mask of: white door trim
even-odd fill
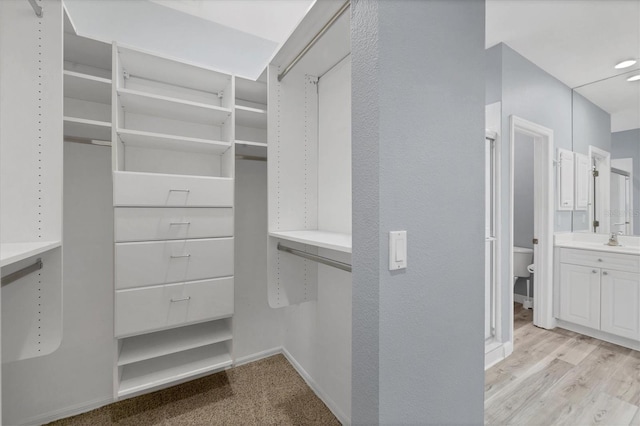
[[[547,128],[513,115],[510,115],[510,178],[509,201],[510,210],[509,227],[510,233],[509,277],[513,277],[514,213],[514,158],[515,136],[516,132],[532,137],[534,141],[534,171],[536,190],[534,196],[534,236],[540,242],[534,246],[534,261],[535,265],[534,284],[534,295],[535,299],[533,321],[534,325],[548,329],[556,328],[556,321],[553,315],[553,245],[554,223],[554,174],[553,159],[554,147],[553,130]],[[510,309],[513,310],[513,291],[510,291]],[[513,321],[511,321],[511,336],[513,336]]]

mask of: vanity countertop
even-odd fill
[[[633,236],[620,236],[619,241],[621,245],[617,246],[611,246],[607,245],[608,239],[607,235],[597,234],[567,233],[555,234],[555,247],[560,247],[595,251],[636,255],[640,256],[640,238]]]

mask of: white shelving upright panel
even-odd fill
[[[115,245],[115,318],[116,348],[114,376],[116,398],[125,398],[192,379],[232,365],[233,267],[233,223],[235,155],[234,151],[234,80],[231,75],[114,44],[112,84],[113,113],[112,146],[116,238]]]
[[[236,153],[241,155],[261,157],[266,157],[267,151],[267,123],[268,125],[266,72],[256,81],[236,77],[235,122],[235,137]]]
[[[62,336],[62,166],[63,162],[62,123],[62,9],[60,1],[45,1],[44,6],[47,10],[43,17],[37,17],[27,2],[2,1],[0,5],[0,50],[4,55],[0,65],[0,169],[2,173],[0,180],[0,264],[3,277],[35,264],[41,258],[42,268],[2,286],[2,362],[7,363],[47,355],[58,349]]]
[[[328,10],[342,5],[337,2],[333,5],[327,2],[324,8],[313,9],[276,56],[268,68],[268,141],[269,233],[268,244],[269,304],[273,307],[281,307],[317,299],[319,268],[316,262],[279,251],[278,244],[343,262],[350,262],[351,244],[351,171],[350,62],[350,21],[348,13],[344,13],[281,81],[277,77],[309,41],[309,34],[313,34],[336,10]],[[311,17],[316,9],[327,16]]]

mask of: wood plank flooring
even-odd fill
[[[532,325],[532,311],[523,309],[516,303],[514,313],[514,354],[485,372],[485,425],[640,425],[640,352],[635,351],[562,329],[544,330]]]

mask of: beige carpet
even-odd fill
[[[341,425],[338,421],[281,354],[163,390],[122,401],[76,416],[49,423],[56,426],[69,425],[272,425]]]

